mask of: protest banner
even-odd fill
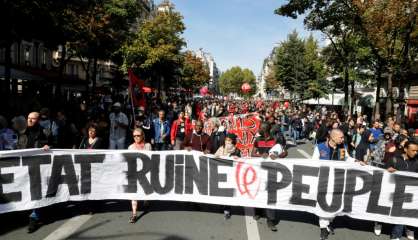
[[[147,151],[113,150],[54,150],[46,152],[39,150],[25,150],[23,151],[5,151],[0,154],[0,213],[43,207],[60,202],[108,199],[167,200],[262,208],[302,211],[309,212],[326,218],[344,215],[359,219],[405,225],[418,226],[418,174],[402,172],[390,173],[382,169],[341,161],[317,161],[309,159],[289,159],[269,160],[257,158],[238,159],[228,158],[218,158],[193,151],[163,151],[159,152]]]
[[[253,148],[257,133],[261,124],[261,120],[259,117],[258,113],[251,113],[247,114],[235,115],[230,115],[226,117],[222,117],[218,118],[221,122],[221,126],[229,133],[234,133],[237,137],[237,141],[236,148],[240,149],[242,157],[247,157],[251,156],[251,153]],[[204,131],[207,133],[211,132],[207,129],[207,125],[205,122],[205,127]]]

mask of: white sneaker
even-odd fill
[[[412,240],[414,240],[414,231],[407,229],[406,228],[406,233],[407,239]]]
[[[398,238],[391,238],[391,240],[401,240]]]
[[[377,222],[375,222],[374,228],[374,232],[376,236],[379,236],[381,233],[382,228],[382,224],[381,224]]]

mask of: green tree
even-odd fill
[[[176,81],[166,81],[176,79],[179,75],[179,70],[181,67],[182,56],[180,50],[186,45],[185,40],[181,37],[185,28],[181,14],[171,9],[167,12],[157,12],[155,17],[150,19],[146,19],[142,22],[141,27],[136,34],[132,41],[127,42],[122,48],[124,62],[123,67],[124,71],[131,66],[143,79],[151,79],[159,84],[157,88],[164,89],[171,84],[173,85]]]
[[[305,60],[305,70],[308,82],[308,85],[306,91],[306,97],[309,98],[315,98],[315,99],[327,96],[328,95],[329,87],[328,81],[326,79],[326,73],[323,60],[320,56],[320,50],[317,42],[311,34],[305,41],[304,62]]]
[[[327,1],[315,0],[311,1],[291,0],[276,10],[277,14],[290,17],[295,18],[299,15],[304,15],[304,21],[309,30],[318,30],[324,33],[329,39],[342,59],[346,62],[343,66],[349,66],[348,57],[349,51],[346,50],[346,39],[349,39],[351,35],[357,35],[366,40],[365,43],[370,49],[373,56],[373,69],[375,77],[376,87],[376,94],[375,117],[379,112],[379,104],[380,88],[384,79],[382,78],[383,72],[387,73],[386,83],[388,95],[386,102],[386,113],[391,113],[393,104],[392,83],[392,78],[395,76],[401,77],[399,82],[401,89],[403,83],[410,81],[409,74],[414,60],[416,60],[417,27],[418,3],[414,0],[407,0],[403,1],[393,0],[343,0]],[[349,68],[345,67],[344,72],[344,80],[345,102],[347,104],[348,96]],[[337,40],[341,45],[336,45]]]
[[[182,63],[181,72],[181,79],[182,79],[181,83],[182,87],[187,88],[197,89],[203,87],[201,86],[207,85],[209,80],[210,80],[210,76],[209,67],[198,57],[191,51],[186,51],[183,55],[184,58]]]
[[[221,93],[225,94],[234,93],[241,95],[243,95],[243,92],[241,91],[241,87],[244,83],[248,83],[251,87],[251,92],[250,90],[249,94],[254,94],[256,89],[256,78],[254,74],[251,70],[247,69],[242,69],[241,67],[237,66],[229,69],[223,73],[221,75],[219,79],[219,85]]]
[[[77,41],[71,42],[70,47],[79,57],[87,74],[87,80],[92,81],[92,91],[94,92],[96,85],[97,66],[98,60],[106,60],[111,59],[117,55],[122,46],[131,35],[131,30],[135,25],[137,20],[140,16],[141,12],[139,11],[140,7],[138,1],[130,0],[105,0],[95,1],[91,0],[79,17],[76,23],[79,31],[77,33]],[[92,71],[90,74],[90,66],[92,66]],[[87,62],[82,60],[87,58]]]
[[[276,79],[276,74],[273,68],[265,77],[265,88],[267,92],[272,92],[278,89],[281,85],[277,78]]]
[[[326,96],[328,93],[328,83],[325,78],[325,69],[323,60],[320,56],[320,50],[317,41],[311,36],[304,40],[299,37],[297,32],[293,31],[288,37],[286,41],[282,42],[275,52],[275,61],[273,69],[275,73],[275,79],[285,88],[290,91],[301,100],[312,98],[318,98]]]
[[[355,14],[351,11],[352,5],[348,0],[323,1],[317,0],[312,1],[290,0],[288,3],[284,4],[274,12],[280,15],[295,18],[299,15],[305,14],[304,22],[308,29],[321,31],[330,41],[332,47],[334,47],[340,58],[344,63],[344,73],[343,77],[344,81],[344,85],[343,89],[345,94],[344,101],[345,108],[348,108],[349,91],[349,67],[348,56],[349,52],[346,45],[346,41],[353,33]]]
[[[305,52],[305,48],[303,40],[299,37],[297,32],[293,31],[288,37],[286,41],[282,42],[276,51],[274,71],[276,73],[276,77],[280,82],[282,86],[291,92],[299,96],[299,98],[303,99],[306,97],[305,95],[308,84],[308,77],[306,74]]]
[[[392,90],[393,80],[396,76],[399,80],[399,89],[403,89],[406,84],[412,81],[411,67],[417,63],[418,28],[417,24],[418,16],[418,2],[414,0],[405,0],[401,1],[395,0],[372,0],[366,1],[354,0],[353,4],[358,15],[357,19],[361,32],[371,46],[373,52],[380,64],[376,69],[378,80],[378,92],[380,88],[380,76],[383,68],[387,74],[386,87],[387,85],[386,114],[392,113],[394,99]],[[399,101],[403,105],[403,91],[400,91]],[[403,108],[401,106],[398,117],[402,115]],[[377,101],[377,107],[379,106]]]

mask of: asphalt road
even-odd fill
[[[71,203],[57,204],[44,209],[43,214],[45,221],[43,226],[37,231],[31,234],[26,233],[29,211],[4,214],[0,215],[0,240],[45,239],[49,240],[60,239],[87,240],[94,239],[113,239],[170,240],[278,240],[319,239],[318,218],[312,214],[301,212],[279,211],[280,221],[277,232],[272,232],[268,228],[264,217],[256,222],[252,217],[251,209],[233,208],[231,219],[225,221],[221,206],[211,205],[201,205],[179,202],[151,202],[147,208],[140,207],[140,219],[134,224],[128,223],[130,212],[130,201],[114,201],[100,202],[96,201],[87,206],[83,203]],[[382,236],[375,236],[373,232],[373,223],[344,217],[337,217],[334,222],[336,228],[335,235],[331,235],[329,239],[349,240],[356,239],[389,239],[390,226],[384,224]],[[314,151],[311,143],[301,143],[297,146],[292,146],[289,150],[289,158],[303,158],[309,156]],[[95,214],[89,214],[88,206],[95,208]]]

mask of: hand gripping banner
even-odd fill
[[[108,199],[167,200],[262,208],[302,211],[313,213],[320,217],[328,218],[343,215],[359,219],[414,226],[418,227],[418,174],[401,172],[393,173],[370,166],[362,166],[352,163],[333,161],[318,161],[307,159],[288,159],[270,160],[255,158],[218,158],[193,151],[160,151],[162,152],[119,150],[52,150],[47,152],[40,150],[22,150],[0,152],[0,213],[24,210],[42,207],[61,202]]]

